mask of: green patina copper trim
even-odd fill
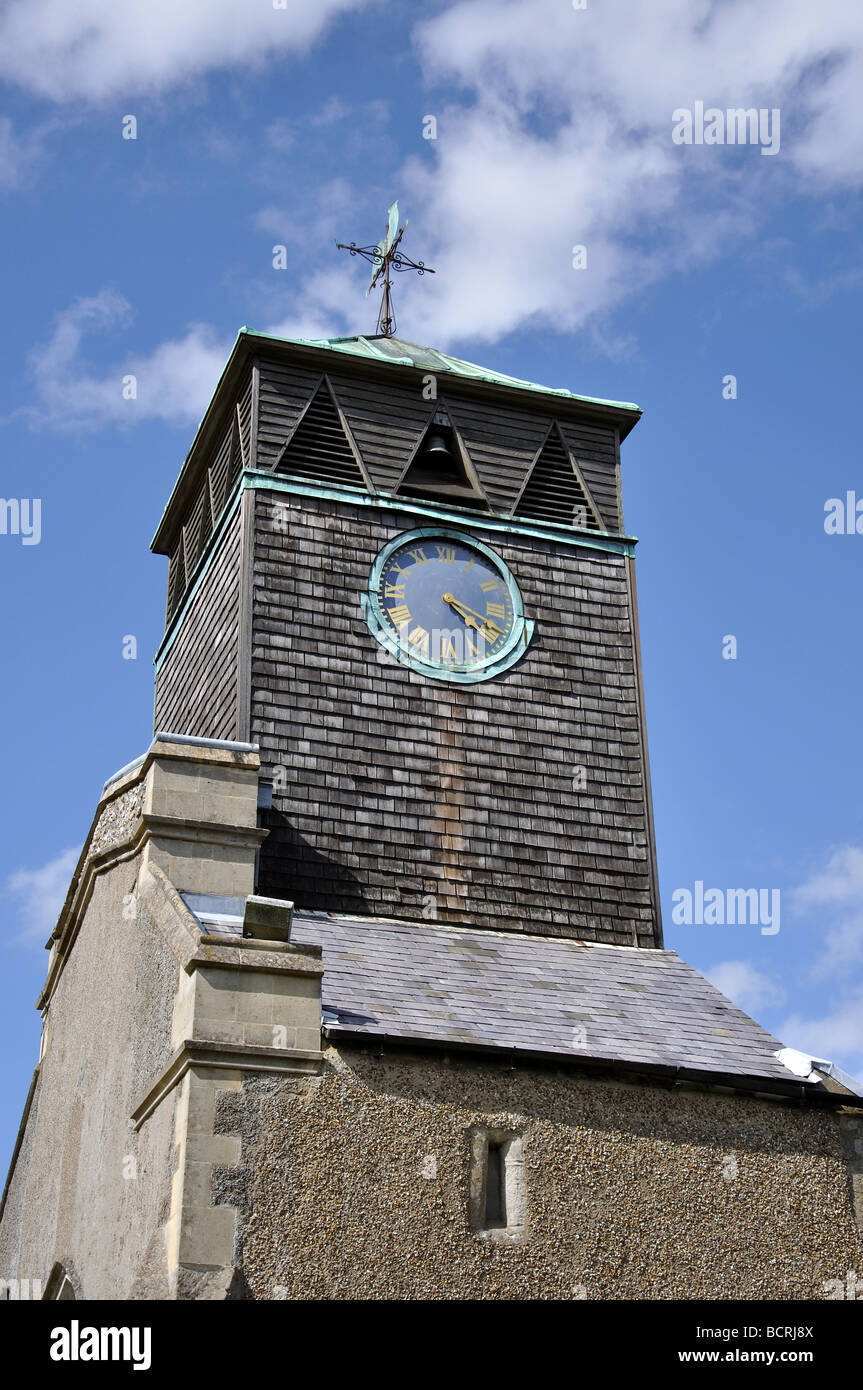
[[[439,526],[421,528],[401,533],[386,544],[378,554],[370,571],[367,590],[360,599],[362,613],[372,635],[397,661],[425,677],[459,683],[475,683],[488,680],[509,668],[524,654],[532,638],[535,625],[533,620],[525,619],[523,601],[517,582],[505,563],[490,547],[461,532]],[[392,555],[407,544],[426,538],[452,538],[468,549],[474,549],[488,559],[506,583],[513,611],[513,626],[506,643],[500,651],[473,665],[464,664],[452,666],[433,660],[422,661],[388,625],[378,599],[378,591],[382,572]]]
[[[241,329],[241,335],[304,347],[341,353],[381,363],[411,367],[433,373],[442,372],[484,382],[616,409],[641,415],[641,408],[635,404],[582,395],[565,388],[553,388],[497,372],[427,347],[396,338],[380,335],[339,337],[316,340],[281,338],[247,328]]]
[[[480,511],[384,494],[370,494],[361,488],[348,485],[318,485],[308,481],[251,469],[245,469],[199,560],[194,582],[171,618],[154,658],[157,673],[170,648],[184,616],[197,593],[215,554],[217,546],[244,490],[249,488],[313,497],[394,511],[414,513],[444,522],[449,521],[487,531],[550,540],[576,547],[584,547],[627,556],[633,555],[637,541],[634,537],[610,537],[593,532],[577,531],[569,526],[496,517]]]
[[[611,536],[593,531],[577,530],[569,525],[500,517],[482,511],[391,494],[369,493],[363,488],[345,484],[318,485],[307,480],[250,469],[245,469],[241,486],[312,496],[390,510],[413,513],[472,526],[478,529],[552,540],[575,546],[587,547],[625,555],[633,555],[638,538],[625,536]]]

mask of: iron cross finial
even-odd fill
[[[377,323],[377,334],[389,337],[395,335],[396,323],[392,300],[391,271],[415,270],[419,275],[436,272],[422,262],[414,262],[398,250],[407,222],[398,226],[398,204],[395,200],[388,210],[387,228],[384,238],[373,246],[357,246],[354,242],[347,244],[336,242],[337,249],[347,249],[352,256],[361,255],[374,266],[372,279],[366,292],[368,296],[380,281],[383,287],[381,303]]]

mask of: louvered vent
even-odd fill
[[[170,559],[167,606],[168,622],[180,605],[197,566],[212,536],[245,465],[243,438],[249,439],[249,426],[251,379],[247,377],[247,386],[239,407],[228,420],[219,446],[204,473],[197,493]],[[241,418],[244,432],[241,438]]]
[[[182,532],[180,539],[170,558],[169,569],[167,605],[167,616],[169,620],[177,607],[185,588],[185,577]]]
[[[200,554],[201,546],[201,522],[205,500],[203,490],[200,489],[188,521],[183,529],[184,538],[185,568],[187,582],[191,577]]]
[[[326,385],[322,384],[314,396],[293,435],[277,461],[275,471],[322,482],[336,482],[362,486],[366,485],[344,430],[334,402]]]
[[[212,512],[214,520],[218,520],[226,498],[226,488],[231,449],[233,438],[233,430],[228,430],[209,470],[209,482]]]
[[[533,467],[513,512],[514,516],[541,520],[574,526],[579,529],[603,530],[591,499],[582,485],[561,439],[556,426],[548,436]]]
[[[243,457],[238,425],[235,418],[232,430],[230,458],[226,486],[226,495],[230,496],[243,468]]]

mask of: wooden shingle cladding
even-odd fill
[[[484,530],[481,516],[464,522],[464,532],[493,546],[514,573],[538,632],[525,658],[501,678],[468,687],[427,680],[383,655],[361,616],[359,599],[380,546],[418,523],[407,501],[403,512],[265,490],[254,490],[254,530],[250,738],[261,747],[262,771],[274,784],[272,811],[264,813],[269,835],[261,851],[259,891],[313,910],[450,922],[642,946],[661,943],[626,557],[545,540]]]
[[[170,732],[254,740],[274,786],[258,889],[312,910],[447,921],[642,946],[661,942],[629,559],[612,538],[620,525],[618,441],[631,425],[622,410],[442,375],[434,399],[425,399],[426,373],[393,364],[373,363],[326,351],[258,343],[254,357],[242,341],[202,425],[153,547],[171,555],[169,628],[157,675],[156,724]],[[462,687],[423,678],[384,655],[363,620],[359,601],[380,548],[406,529],[435,524],[427,504],[393,497],[437,409],[444,410],[494,515],[463,512],[448,522],[491,546],[511,568],[538,629],[526,656],[502,677]],[[568,466],[595,508],[593,545],[559,533],[569,518],[544,504],[533,526],[524,486],[551,435],[558,441],[555,467]],[[314,477],[320,442],[307,429],[321,415],[328,454]]]
[[[190,602],[177,632],[157,669],[154,728],[168,732],[214,738],[237,738],[241,715],[238,705],[239,671],[239,638],[241,611],[241,528],[239,512],[232,517],[221,538],[218,551]]]
[[[447,373],[433,374],[397,363],[373,362],[350,354],[241,335],[194,443],[153,546],[157,551],[174,557],[182,533],[182,550],[169,575],[168,622],[182,600],[214,527],[244,468],[290,473],[290,448],[302,420],[323,386],[336,407],[356,468],[352,481],[372,492],[394,494],[439,405],[447,411],[461,446],[494,515],[512,516],[550,428],[556,425],[596,508],[602,528],[613,535],[621,533],[618,441],[637,418],[613,407],[535,391],[512,389]],[[347,450],[336,470],[344,482],[352,467]],[[308,452],[299,476],[312,481]],[[332,481],[332,468],[321,467],[320,484]],[[536,513],[542,520],[552,514],[548,503]],[[522,505],[518,515],[530,515]]]
[[[239,382],[238,389],[219,419],[210,424],[204,447],[198,448],[207,424],[202,425],[169,507],[171,547],[166,553],[170,554],[166,619],[168,626],[189,589],[201,559],[252,452],[252,426],[255,371],[250,363]],[[199,456],[190,467],[197,450]]]

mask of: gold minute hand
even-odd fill
[[[449,593],[444,593],[442,597],[443,601],[453,608],[462,618],[465,623],[479,631],[484,631],[495,636],[501,634],[501,629],[492,620],[485,618],[474,610],[457,600]]]

